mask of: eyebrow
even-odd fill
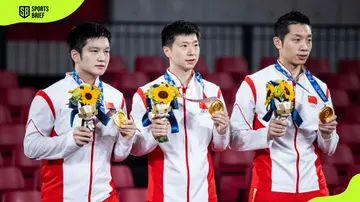
[[[92,46],[90,47],[88,48],[90,49],[102,49],[99,47]],[[105,49],[110,49],[110,47],[105,47]]]
[[[295,34],[292,36],[303,37],[303,36],[299,34]],[[307,36],[306,37],[306,38],[311,37],[313,36],[310,34]]]
[[[189,42],[185,41],[181,42],[178,42],[182,44],[183,43],[189,44]],[[198,40],[196,40],[191,43],[198,43]]]

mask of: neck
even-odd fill
[[[89,73],[85,71],[81,70],[81,68],[80,68],[76,66],[75,65],[75,69],[80,78],[85,82],[83,83],[86,83],[92,85],[93,85],[97,77],[97,76],[92,75]]]
[[[296,65],[292,64],[281,58],[279,58],[280,63],[290,72],[292,77],[296,80],[300,74],[302,70],[302,65]]]
[[[187,87],[190,81],[192,74],[193,70],[192,69],[190,70],[184,70],[180,68],[172,66],[171,67],[170,65],[169,70],[179,78],[181,83],[184,86],[182,87]]]

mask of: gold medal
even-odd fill
[[[334,114],[334,112],[332,108],[327,106],[326,106],[322,108],[319,114],[319,119],[322,123],[326,123],[328,119],[330,119]]]
[[[125,113],[121,110],[118,110],[112,115],[114,123],[120,128],[127,120],[127,117]]]
[[[224,109],[224,104],[219,100],[213,100],[215,101],[211,101],[208,108],[209,113],[212,115],[216,112],[219,111],[224,111],[225,107]]]

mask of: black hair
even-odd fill
[[[280,39],[282,42],[284,39],[286,34],[287,34],[290,32],[289,27],[290,25],[295,24],[305,24],[311,26],[310,19],[305,15],[298,11],[292,11],[290,12],[285,14],[279,18],[275,24],[274,31],[274,35]]]
[[[81,57],[83,47],[86,45],[88,39],[95,38],[106,37],[109,41],[110,44],[111,42],[111,34],[108,29],[101,25],[96,23],[84,23],[75,27],[68,33],[67,40],[68,46],[69,44],[70,52],[74,49],[75,50],[79,52]]]
[[[175,40],[175,37],[181,35],[189,35],[196,34],[196,35],[199,41],[200,37],[200,31],[196,24],[189,22],[190,21],[179,20],[165,26],[162,31],[161,33],[162,47],[165,46],[171,47]]]

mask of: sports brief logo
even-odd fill
[[[49,12],[49,6],[19,6],[19,16],[25,19],[26,18],[30,16],[31,13],[31,18],[44,18],[46,12]]]
[[[30,16],[30,6],[19,6],[19,16],[25,19],[26,18],[29,16]]]

